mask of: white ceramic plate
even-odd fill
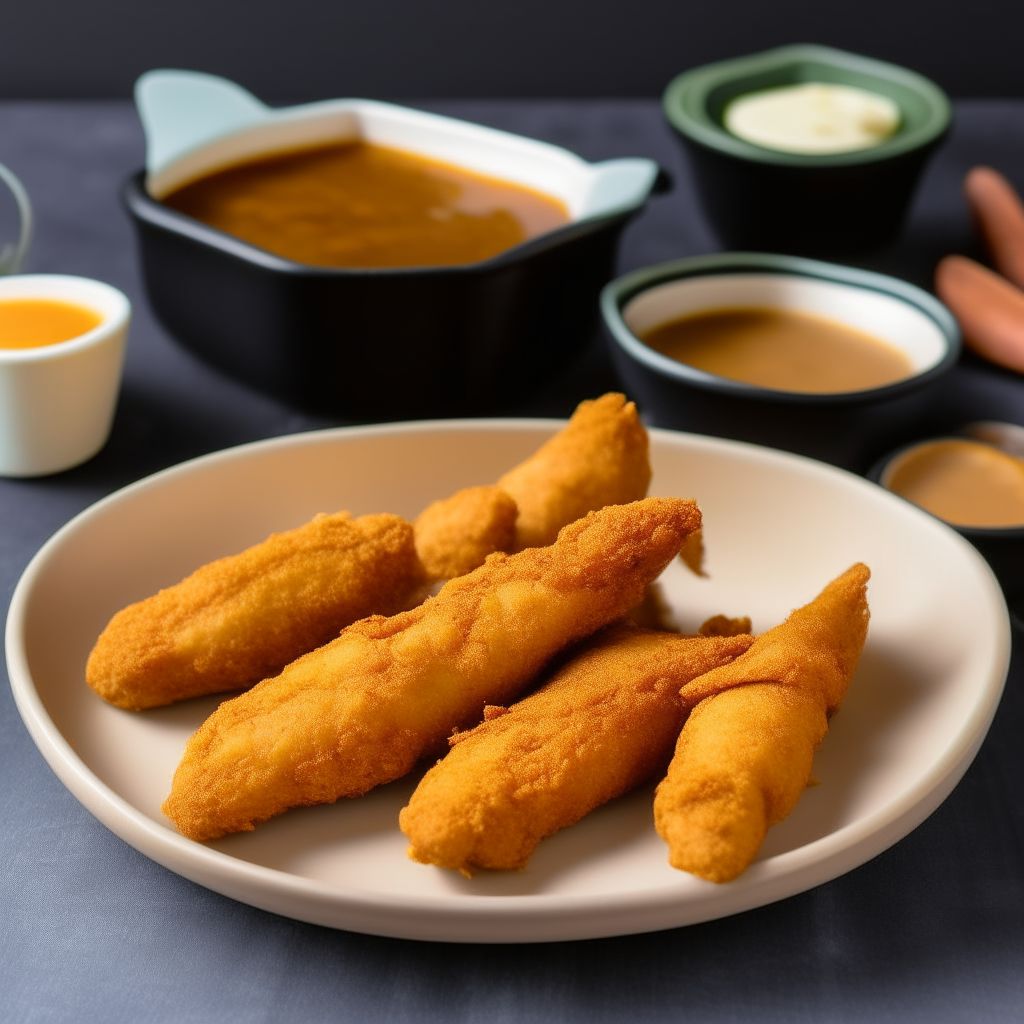
[[[998,703],[1010,655],[1009,621],[999,588],[981,557],[952,530],[873,484],[818,463],[754,446],[653,430],[654,493],[698,497],[704,511],[709,579],[697,579],[675,562],[662,579],[679,625],[692,629],[711,613],[749,614],[757,631],[773,626],[856,559],[871,565],[871,630],[861,666],[814,764],[821,785],[807,791],[789,820],[772,830],[757,862],[739,879],[721,887],[673,870],[651,824],[650,788],[620,799],[542,843],[525,873],[481,873],[472,879],[410,862],[395,819],[416,782],[408,777],[354,801],[291,811],[249,833],[199,845],[178,835],[159,810],[187,737],[218,703],[213,697],[139,714],[106,706],[83,682],[89,648],[113,611],[181,578],[203,562],[236,551],[325,510],[392,511],[412,518],[429,501],[468,485],[492,481],[558,428],[550,421],[464,421],[329,431],[262,442],[195,460],[128,487],[83,512],[50,540],[27,567],[11,602],[6,635],[8,668],[19,709],[43,756],[78,799],[118,836],[167,868],[240,901],[310,922],[382,935],[449,941],[541,941],[606,936],[679,926],[753,908],[823,883],[871,858],[913,829],[947,796],[976,754]]]

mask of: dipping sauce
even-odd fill
[[[883,340],[823,317],[782,309],[751,307],[706,311],[661,324],[640,335],[642,341],[664,355],[711,374],[765,388],[804,393],[835,393],[862,390],[889,384],[912,375],[914,369],[907,355]]]
[[[0,299],[0,349],[25,349],[46,346],[70,340],[88,332],[98,326],[103,318],[94,310],[74,304],[46,298],[30,298]]]
[[[368,268],[458,265],[482,261],[570,221],[564,204],[540,192],[397,150],[360,141],[279,155],[224,170],[187,185],[162,199],[166,205],[273,253],[304,264],[333,267]]]
[[[824,154],[850,152],[877,146],[894,134],[900,125],[899,107],[887,97],[855,87],[821,83],[804,83],[759,91],[732,100],[725,109],[723,121],[727,130],[742,139],[764,147],[790,153]]]
[[[898,458],[887,471],[882,480],[884,486],[952,524],[970,527],[1001,527],[1024,526],[1024,462],[993,447],[970,440],[949,439],[930,442],[917,446]]]

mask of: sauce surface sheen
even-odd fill
[[[815,154],[844,153],[878,146],[895,133],[901,124],[899,107],[888,97],[860,88],[828,83],[812,82],[767,89],[737,97],[726,108],[723,119],[726,129],[738,137],[763,147],[783,152]]]
[[[991,528],[1024,526],[1024,462],[991,446],[968,440],[948,439],[920,445],[899,458],[884,481],[888,488],[948,522],[961,526]]]
[[[907,355],[883,340],[824,317],[782,309],[755,307],[742,307],[701,312],[662,324],[638,335],[645,344],[671,358],[711,374],[764,388],[805,393],[836,393],[868,389],[889,384],[912,375],[914,369]]]
[[[176,190],[161,200],[168,206],[277,255],[313,266],[372,268],[459,265],[482,261],[570,221],[567,209],[559,200],[528,188],[387,147],[356,141],[277,155],[219,171]]]
[[[102,321],[102,316],[93,310],[76,304],[48,298],[0,298],[0,349],[24,349],[42,347],[67,341],[80,336],[97,327]]]

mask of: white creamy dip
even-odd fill
[[[806,83],[764,90],[738,97],[729,103],[724,112],[724,125],[733,135],[758,145],[785,152],[821,154],[849,152],[880,145],[900,127],[899,107],[887,97],[855,87],[821,83]]]

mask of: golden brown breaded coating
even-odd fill
[[[684,705],[694,708],[683,729],[667,775],[658,788],[654,804],[656,829],[669,844],[671,865],[715,882],[726,882],[740,875],[756,856],[769,827],[786,819],[810,780],[814,752],[828,730],[828,718],[840,707],[865,642],[869,615],[865,593],[870,571],[860,562],[829,584],[813,602],[793,612],[784,623],[759,636],[747,653],[728,666],[711,671],[681,688]]]
[[[670,846],[670,865],[714,882],[727,882],[741,874],[755,859],[769,827],[786,819],[809,782],[814,752],[827,731],[827,721],[814,695],[776,683],[762,683],[725,691],[698,704],[684,727],[668,776],[659,786],[655,801],[656,828]]]
[[[448,498],[436,501],[427,507],[414,522],[416,549],[428,575],[432,580],[451,579],[468,573],[482,565],[488,555],[498,551],[510,552],[515,544],[515,525],[518,511],[515,501],[496,485],[465,488]]]
[[[608,393],[597,399],[581,403],[566,426],[526,460],[500,478],[497,484],[514,499],[519,509],[516,531],[516,549],[551,544],[562,527],[594,510],[610,505],[633,502],[646,496],[651,474],[648,453],[648,436],[633,404],[617,393]]]
[[[673,622],[671,609],[665,599],[659,583],[655,582],[648,587],[641,602],[628,612],[626,618],[634,624],[648,629],[679,634],[681,630]]]
[[[634,407],[621,395],[609,393],[596,400],[581,403],[567,426],[533,455],[501,478],[497,487],[471,487],[428,507],[416,521],[417,549],[429,575],[435,580],[455,578],[476,568],[489,553],[551,544],[563,526],[605,505],[638,500],[645,496],[650,478],[647,436]],[[684,544],[683,559],[699,575],[703,549],[698,531]],[[516,521],[519,501],[528,511]]]
[[[752,637],[717,638],[685,637],[647,630],[622,621],[608,627],[591,640],[539,690],[507,710],[492,708],[484,723],[451,739],[453,750],[424,776],[398,821],[410,841],[409,856],[416,861],[469,873],[471,868],[523,869],[540,839],[574,823],[595,808],[664,770],[685,714],[678,693],[679,685],[742,654],[753,641]]]
[[[299,528],[274,535],[239,554],[204,565],[181,582],[116,613],[102,633],[88,658],[86,677],[90,686],[107,701],[128,710],[141,710],[200,695],[247,688],[337,635],[344,626],[373,613],[392,614],[405,608],[424,583],[423,572],[416,555],[412,525],[395,515],[385,514],[352,518],[346,511],[331,515],[319,515]]]
[[[513,555],[493,554],[479,570],[446,583],[439,595],[415,609],[392,618],[372,617],[348,627],[338,639],[292,663],[280,674],[219,707],[189,741],[163,810],[186,836],[200,840],[247,829],[291,807],[333,801],[343,796],[356,796],[407,773],[424,753],[441,746],[453,728],[478,722],[484,706],[513,700],[554,654],[622,615],[676,554],[686,534],[700,525],[700,513],[692,500],[653,498],[603,510],[565,528],[554,545]]]
[[[751,619],[747,616],[734,618],[719,614],[708,618],[698,629],[698,635],[710,637],[715,636],[726,637],[747,634],[751,633]]]
[[[703,540],[703,531],[697,531],[688,537],[680,553],[680,557],[683,562],[692,573],[700,577],[705,577],[704,566],[705,550]]]

